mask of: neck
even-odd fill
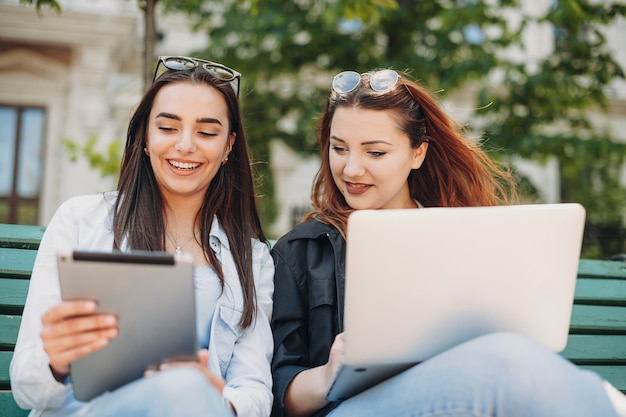
[[[166,228],[166,233],[174,241],[176,245],[181,245],[186,241],[194,236],[199,231],[198,217],[203,201],[197,198],[189,196],[180,198],[165,200],[164,212]]]
[[[204,195],[175,196],[167,195],[163,195],[164,209],[164,213],[167,220],[175,218],[180,220],[185,219],[189,219],[190,221],[194,221],[204,202]]]

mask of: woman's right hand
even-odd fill
[[[296,375],[288,387],[285,396],[285,410],[287,415],[293,417],[308,416],[327,405],[328,403],[325,398],[327,392],[343,359],[344,347],[344,336],[342,332],[336,336],[329,353],[327,364],[306,370]]]
[[[70,363],[86,355],[101,349],[107,345],[109,340],[118,336],[117,318],[111,314],[96,314],[96,302],[87,300],[81,301],[64,301],[48,310],[42,317],[41,321],[43,326],[41,333],[44,349],[48,356],[50,367],[56,379],[61,381],[70,373]]]
[[[341,364],[343,359],[344,349],[344,333],[342,332],[336,336],[330,349],[328,362],[324,365],[325,369],[326,381],[326,387],[329,387],[333,380],[338,369]]]

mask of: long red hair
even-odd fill
[[[401,129],[410,139],[411,145],[415,148],[425,141],[429,142],[426,158],[420,169],[411,171],[407,180],[412,198],[429,207],[488,206],[510,204],[516,196],[515,185],[510,171],[502,167],[488,156],[478,142],[469,139],[466,130],[444,112],[433,95],[406,74],[400,73],[400,79],[391,90],[381,93],[371,89],[368,82],[373,72],[364,74],[358,87],[349,93],[331,92],[318,124],[318,140],[320,149],[321,165],[314,182],[311,197],[314,210],[304,218],[314,217],[337,228],[345,236],[347,219],[352,210],[335,184],[330,169],[329,156],[330,128],[336,108],[344,106],[351,106],[372,110],[391,112]]]

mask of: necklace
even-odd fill
[[[168,239],[175,248],[175,252],[176,254],[180,254],[182,252],[182,248],[185,246],[194,239],[195,239],[198,233],[197,229],[193,235],[193,236],[183,243],[184,244],[179,245],[171,238],[167,232],[165,232],[165,234]]]

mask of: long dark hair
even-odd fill
[[[149,116],[156,95],[165,85],[181,82],[212,86],[218,90],[225,99],[228,109],[230,133],[236,133],[236,138],[226,164],[221,166],[209,187],[199,214],[201,244],[207,260],[216,272],[224,287],[224,274],[221,266],[209,243],[209,234],[214,217],[218,219],[227,236],[241,284],[244,306],[240,326],[245,329],[251,325],[255,315],[255,291],[252,267],[252,237],[266,242],[258,214],[253,177],[246,138],[240,115],[240,106],[234,91],[229,83],[216,78],[201,67],[189,70],[164,72],[148,89],[132,117],[129,125],[118,185],[119,196],[116,202],[114,218],[114,249],[119,249],[125,240],[129,248],[137,250],[164,251],[166,246],[164,204],[148,157],[144,151]]]
[[[395,86],[389,91],[382,93],[371,90],[369,81],[373,72],[362,74],[361,83],[350,93],[331,92],[318,124],[318,138],[321,160],[321,165],[314,182],[311,198],[314,209],[305,219],[315,217],[334,226],[345,236],[347,218],[353,210],[335,185],[331,172],[329,158],[330,128],[336,108],[350,106],[379,111],[388,111],[401,129],[409,138],[414,149],[425,141],[429,142],[426,158],[419,169],[411,171],[408,180],[411,197],[426,206],[450,207],[510,204],[516,195],[514,182],[509,171],[502,168],[482,150],[479,143],[468,139],[464,128],[448,116],[441,108],[432,94],[404,73],[400,73],[400,78]]]

